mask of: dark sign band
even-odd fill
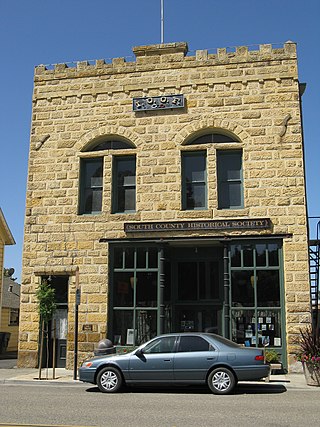
[[[271,226],[271,220],[267,217],[262,219],[243,219],[221,220],[195,221],[156,222],[134,223],[124,223],[124,230],[126,233],[135,232],[144,232],[167,231],[183,231],[206,230],[221,230],[258,229],[269,229]]]

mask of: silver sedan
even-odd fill
[[[186,384],[190,385],[199,384],[206,384],[214,394],[227,394],[232,392],[238,381],[254,381],[269,376],[269,366],[265,363],[262,349],[243,347],[229,340],[218,335],[206,333],[173,333],[156,337],[127,354],[95,357],[84,362],[79,369],[79,380],[97,385],[103,393],[113,393],[118,391],[125,385],[163,385]]]

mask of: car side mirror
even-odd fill
[[[143,354],[143,349],[137,349],[135,353],[135,354],[137,357],[141,357]]]

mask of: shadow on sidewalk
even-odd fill
[[[17,352],[8,352],[0,354],[0,369],[12,369],[16,367],[17,365]]]
[[[15,359],[17,359],[18,353],[17,351],[12,351],[10,352],[0,353],[0,360]]]

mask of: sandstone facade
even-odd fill
[[[254,51],[242,45],[231,52],[220,48],[213,54],[200,50],[189,56],[185,42],[134,48],[135,60],[128,62],[123,58],[114,58],[110,64],[100,59],[94,63],[80,62],[73,67],[58,63],[52,68],[36,66],[35,74],[26,207],[19,348],[19,366],[36,366],[38,358],[39,321],[35,291],[43,275],[69,275],[68,298],[67,366],[71,368],[73,361],[74,311],[77,267],[81,289],[81,303],[79,307],[79,359],[93,351],[94,345],[108,334],[108,320],[111,315],[108,303],[109,279],[108,244],[99,239],[123,239],[128,237],[124,230],[124,222],[135,222],[271,218],[272,230],[230,230],[170,231],[171,238],[250,237],[280,236],[283,243],[283,326],[286,337],[286,357],[290,369],[295,369],[294,354],[294,340],[302,323],[308,322],[310,317],[306,201],[299,84],[295,43],[289,42],[278,48],[263,44]],[[208,162],[208,189],[206,210],[181,210],[181,152],[195,149],[187,143],[197,135],[216,130],[237,136],[238,140],[232,147],[243,151],[244,209],[217,209],[216,149],[230,148],[228,144],[207,144],[200,149],[206,149]],[[126,154],[136,155],[136,212],[127,214],[112,213],[112,150],[92,153],[84,151],[90,142],[104,136],[123,137],[134,145]],[[93,156],[104,157],[102,210],[99,215],[79,215],[79,160]],[[136,97],[150,97],[177,93],[185,95],[185,109],[133,113],[131,100]],[[144,232],[142,238],[164,236]],[[131,233],[130,237],[141,238],[141,233]],[[87,324],[93,325],[90,331],[82,327]]]

